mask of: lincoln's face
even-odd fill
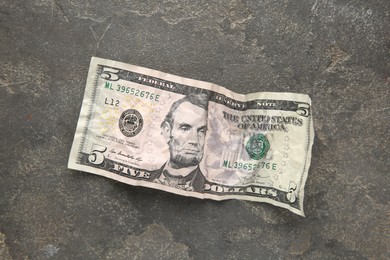
[[[170,133],[168,142],[170,150],[170,161],[173,166],[179,168],[194,166],[198,165],[202,158],[207,124],[207,111],[202,108],[187,102],[185,102],[179,105],[173,115],[173,121],[170,127]]]

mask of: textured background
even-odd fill
[[[247,259],[251,258],[262,259],[389,259],[390,231],[389,182],[390,62],[390,0],[273,0],[251,1],[237,0],[221,1],[191,0],[139,1],[111,0],[0,0],[0,259]],[[313,102],[316,138],[313,150],[313,157],[306,188],[305,207],[306,219],[267,204],[238,201],[213,202],[182,197],[150,189],[129,186],[90,174],[69,170],[66,166],[81,104],[91,55],[107,58],[219,84],[236,92],[247,93],[258,91],[294,92],[310,94]]]

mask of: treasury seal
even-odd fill
[[[140,133],[143,127],[143,120],[142,116],[137,110],[133,109],[128,109],[122,113],[119,119],[119,128],[122,134],[126,136],[127,137],[133,137]]]
[[[246,145],[246,149],[249,155],[252,159],[258,160],[264,157],[268,151],[270,147],[269,141],[268,140],[265,135],[261,134],[254,134],[249,140]]]

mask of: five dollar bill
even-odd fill
[[[235,93],[223,87],[210,83],[194,80],[119,62],[93,57],[90,66],[83,102],[69,159],[68,168],[88,172],[129,184],[157,189],[181,195],[214,200],[239,199],[252,201],[265,202],[284,208],[303,216],[304,187],[310,164],[312,147],[314,136],[311,101],[307,94],[261,92],[245,95]]]

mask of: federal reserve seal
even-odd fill
[[[119,119],[119,128],[122,134],[126,136],[127,137],[133,137],[140,133],[143,127],[143,120],[142,116],[137,110],[133,109],[128,109],[122,113]]]
[[[258,160],[264,157],[268,151],[270,147],[269,141],[268,140],[265,135],[261,134],[254,134],[249,140],[246,145],[246,149],[250,157],[255,160]]]

